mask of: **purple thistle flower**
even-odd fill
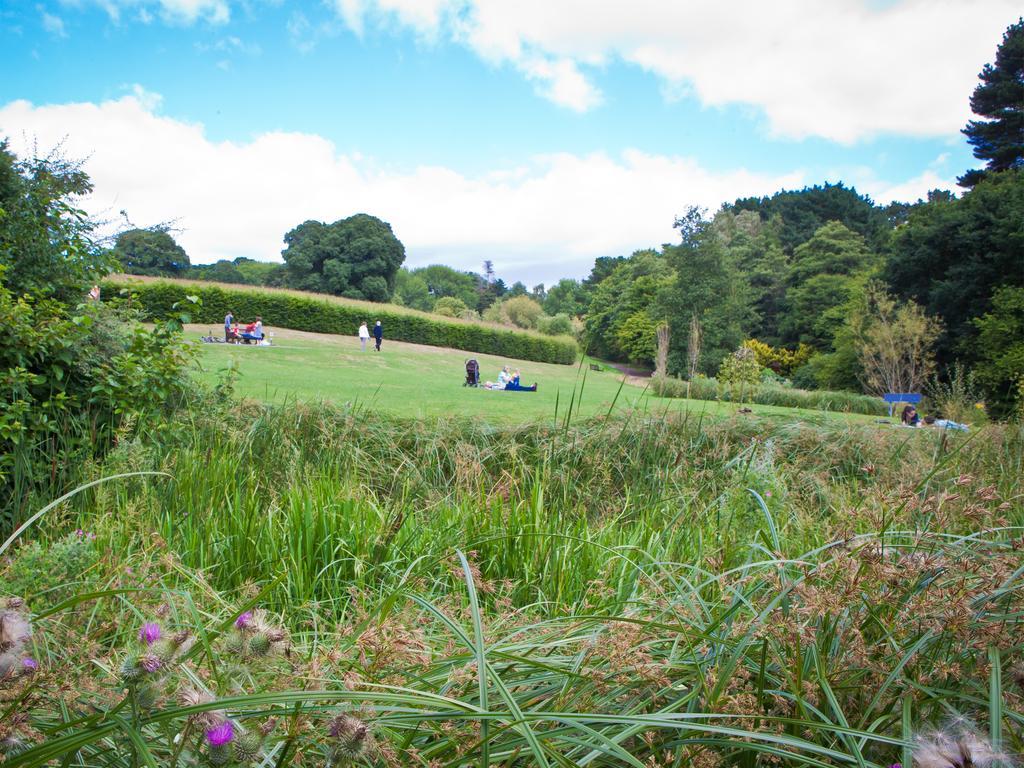
[[[37,670],[39,666],[38,662],[34,658],[30,657],[26,657],[22,659],[22,666],[26,671],[33,672]]]
[[[84,533],[85,532],[81,529],[77,529],[75,532],[76,536],[80,537],[79,538],[83,537]]]
[[[235,627],[241,630],[249,627],[253,619],[253,611],[245,611],[235,620]]]
[[[159,624],[155,623],[145,623],[138,633],[139,640],[149,646],[161,638],[161,629]]]
[[[900,763],[894,763],[889,766],[889,768],[902,768],[902,764]]]
[[[212,729],[207,730],[205,735],[208,742],[212,747],[222,746],[232,741],[234,736],[232,721],[226,720]]]
[[[157,655],[150,653],[146,653],[139,661],[141,667],[148,673],[154,673],[163,667],[163,661]]]

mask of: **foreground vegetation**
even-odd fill
[[[501,429],[466,421],[406,422],[322,406],[228,408],[212,402],[175,425],[139,422],[125,428],[95,477],[158,470],[167,476],[130,476],[88,488],[46,513],[32,543],[8,551],[3,591],[28,601],[1,610],[33,620],[33,636],[18,651],[33,662],[5,680],[3,741],[10,765],[38,765],[66,756],[87,765],[260,763],[430,765],[909,765],[913,741],[955,714],[974,719],[996,748],[1021,749],[1024,685],[1016,665],[1024,640],[1020,601],[1024,436],[1018,427],[989,426],[978,437],[854,426],[646,417]]]

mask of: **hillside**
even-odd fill
[[[269,402],[326,401],[341,405],[349,404],[404,417],[466,416],[499,423],[522,423],[564,416],[572,402],[574,416],[590,417],[637,408],[659,413],[689,410],[699,414],[720,415],[739,414],[739,406],[731,403],[658,398],[651,395],[644,387],[626,383],[622,375],[612,370],[592,371],[588,364],[568,366],[385,340],[382,353],[361,352],[356,336],[341,336],[275,329],[272,347],[216,344],[202,344],[200,352],[201,379],[213,384],[232,366],[237,366],[236,395]],[[470,356],[479,361],[482,380],[495,379],[502,365],[520,369],[524,384],[539,384],[537,393],[493,391],[463,387],[465,362]],[[752,414],[792,420],[817,421],[836,418],[863,421],[871,417],[757,405]],[[199,324],[186,327],[187,338],[194,339],[219,329]]]
[[[382,321],[388,339],[543,362],[571,364],[578,360],[579,349],[575,340],[568,336],[550,336],[496,324],[457,319],[389,304],[379,304],[299,291],[196,281],[119,275],[104,282],[106,293],[130,292],[136,296],[140,307],[151,320],[166,317],[178,306],[199,324],[219,324],[229,309],[240,322],[248,322],[260,315],[265,326],[320,333],[354,335],[362,322]],[[198,299],[197,304],[189,304],[189,299]]]

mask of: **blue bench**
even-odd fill
[[[922,394],[918,393],[884,393],[882,399],[889,404],[889,416],[892,417],[895,405],[902,403],[912,404],[917,405],[922,399]]]

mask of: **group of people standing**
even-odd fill
[[[373,329],[373,336],[375,340],[375,350],[380,352],[383,338],[383,329],[381,321],[377,320]],[[370,337],[370,333],[367,326],[367,324],[364,320],[359,327],[358,334],[361,344],[362,351],[366,351],[367,343]]]

